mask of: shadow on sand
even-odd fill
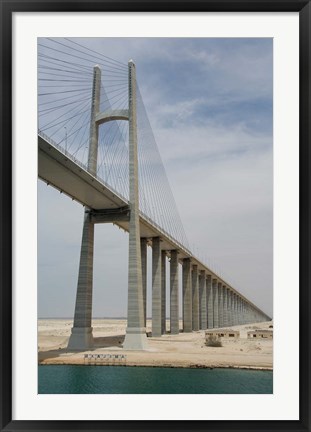
[[[97,350],[101,348],[109,348],[107,347],[116,348],[122,348],[125,336],[123,333],[122,335],[118,335],[101,337],[94,337],[94,346],[87,350],[79,350],[71,351],[73,350],[68,351],[67,346],[64,347],[60,347],[56,349],[54,348],[50,350],[44,351],[38,351],[38,359],[39,363],[45,360],[59,357],[64,354],[83,352],[87,351],[90,352]],[[65,344],[67,345],[67,340]]]

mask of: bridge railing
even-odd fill
[[[178,249],[180,249],[186,253],[189,257],[193,256],[193,255],[189,249],[188,249],[184,246],[177,240],[172,236],[165,230],[155,222],[148,216],[144,213],[141,211],[140,210],[140,215],[146,220],[161,233],[178,246]]]
[[[82,168],[83,169],[88,172],[89,175],[91,175],[98,180],[106,187],[110,189],[114,194],[122,200],[128,203],[128,200],[118,192],[110,185],[105,182],[100,176],[92,174],[88,171],[88,169],[87,165],[83,163],[64,148],[49,137],[43,132],[39,129],[38,131],[38,135],[42,137],[45,140],[51,145],[56,148],[67,157]]]

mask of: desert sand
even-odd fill
[[[170,367],[229,367],[273,370],[273,340],[263,339],[247,340],[247,331],[255,329],[268,329],[271,322],[258,323],[228,327],[234,330],[240,330],[240,340],[230,340],[222,339],[222,347],[206,347],[205,342],[205,330],[188,333],[181,333],[177,335],[166,334],[156,338],[148,337],[149,351],[126,351],[122,349],[126,326],[126,319],[94,319],[92,323],[95,346],[92,350],[81,352],[70,352],[66,349],[72,325],[72,320],[60,319],[38,319],[38,364],[60,364],[83,365],[89,364],[104,365],[149,366]],[[151,320],[147,320],[147,332],[151,337]],[[86,359],[86,354],[94,354]],[[169,320],[166,327],[169,328]]]

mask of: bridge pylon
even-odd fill
[[[130,60],[128,66],[129,105],[127,110],[111,110],[100,112],[101,69],[95,65],[93,72],[93,82],[88,162],[88,171],[96,177],[97,171],[98,141],[98,129],[100,124],[111,121],[120,120],[129,120],[129,247],[128,284],[128,323],[123,348],[129,350],[142,350],[147,348],[147,344],[142,273],[139,215],[138,170],[137,131],[136,96],[136,73],[134,61]],[[93,268],[94,238],[94,224],[99,221],[94,215],[93,209],[85,208],[80,258],[78,283],[75,306],[74,321],[68,345],[69,350],[86,350],[92,348],[94,343],[91,323],[92,318]]]

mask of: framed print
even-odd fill
[[[309,226],[310,6],[309,1],[167,3],[147,2],[13,2],[1,0],[1,173],[1,430],[76,430],[143,429],[270,430],[275,429],[310,430],[309,335]]]

